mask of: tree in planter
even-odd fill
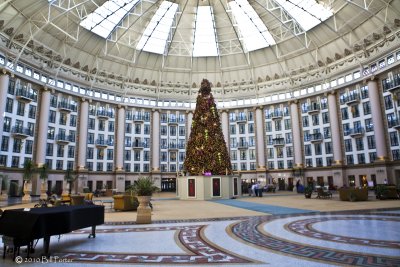
[[[38,168],[39,176],[39,177],[42,181],[41,186],[41,194],[40,198],[43,199],[47,199],[46,186],[46,181],[48,178],[48,168],[47,164],[45,164]]]
[[[305,198],[311,198],[312,193],[313,191],[313,187],[310,185],[309,185],[305,187],[304,190]]]
[[[136,223],[140,224],[144,224],[151,223],[151,210],[150,206],[149,206],[152,194],[160,190],[156,185],[155,187],[153,180],[149,177],[140,177],[134,184],[131,188],[133,193],[136,194],[139,202],[139,206],[137,209],[137,218]]]
[[[28,159],[24,161],[23,168],[23,189],[24,195],[22,199],[23,202],[29,202],[31,199],[30,195],[32,186],[30,182],[31,182],[35,170],[33,162],[29,159]]]
[[[1,193],[0,200],[7,200],[8,196],[9,181],[8,176],[9,175],[1,174],[0,173],[1,183]]]
[[[67,183],[69,187],[68,192],[70,194],[71,194],[72,186],[73,182],[76,180],[76,176],[74,172],[72,171],[74,170],[68,169],[67,169],[64,176],[64,179]]]

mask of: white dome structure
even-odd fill
[[[205,77],[212,82],[214,96],[219,100],[261,97],[280,92],[288,93],[313,83],[328,80],[334,75],[338,75],[363,64],[370,58],[399,44],[400,14],[400,2],[385,0],[364,1],[326,0],[309,0],[199,1],[182,0],[174,1],[139,0],[93,0],[73,1],[17,0],[0,3],[0,49],[15,63],[26,62],[43,69],[56,78],[77,80],[89,87],[115,92],[124,96],[138,96],[159,100],[194,100],[201,80]]]

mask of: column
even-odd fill
[[[118,106],[117,113],[118,122],[116,131],[117,129],[116,138],[117,136],[116,143],[116,150],[115,155],[116,159],[115,164],[115,170],[118,171],[122,171],[124,168],[123,161],[124,163],[124,150],[125,130],[125,107],[121,106]]]
[[[186,130],[187,128],[186,133],[186,140],[188,141],[190,137],[191,130],[193,118],[193,111],[187,111],[187,125]]]
[[[51,93],[49,89],[45,86],[41,92],[40,105],[39,115],[37,116],[39,120],[38,126],[38,132],[36,140],[37,144],[36,145],[35,161],[37,167],[42,167],[45,163],[47,140],[48,123],[50,103]],[[32,195],[39,195],[40,191],[40,180],[38,175],[34,175],[34,177],[32,180]]]
[[[9,83],[9,76],[3,68],[3,72],[0,76],[0,136],[2,136],[3,132],[4,119],[5,107],[6,109],[7,94]],[[1,143],[1,138],[0,141]]]
[[[339,121],[337,104],[336,97],[336,92],[333,91],[328,94],[328,100],[329,116],[331,131],[331,136],[333,151],[333,165],[341,166],[343,163],[343,157],[341,139],[342,136],[340,132],[340,126]]]
[[[80,170],[85,171],[86,169],[86,150],[87,146],[88,126],[89,102],[87,99],[86,99],[82,98],[81,101],[79,115],[79,121],[78,148],[78,159],[77,170],[80,171]]]
[[[301,135],[301,128],[302,128],[299,117],[298,105],[298,101],[294,101],[290,103],[291,122],[292,124],[293,144],[294,152],[294,168],[303,168],[302,144]]]
[[[221,119],[221,126],[224,137],[228,151],[230,151],[230,147],[229,132],[229,120],[228,111],[226,110],[222,110]]]
[[[255,120],[256,136],[255,134],[256,140],[257,164],[257,171],[263,171],[263,173],[266,169],[265,150],[265,141],[264,136],[265,138],[264,130],[263,107],[256,107],[255,110]]]
[[[384,124],[383,113],[385,109],[381,105],[380,98],[380,94],[377,81],[372,77],[368,82],[368,90],[371,107],[371,111],[372,119],[374,127],[374,133],[376,145],[376,158],[375,162],[376,180],[379,185],[385,183],[385,180],[390,183],[390,178],[391,178],[388,174],[388,169],[385,162],[388,158],[388,149],[387,144],[385,140],[385,132],[387,129]]]
[[[116,171],[114,179],[114,188],[116,188],[118,192],[125,192],[125,176],[123,172],[124,171],[125,137],[125,126],[126,114],[124,106],[118,105],[117,112],[116,138],[115,154],[115,171]]]
[[[385,134],[386,128],[384,124],[384,119],[382,113],[379,91],[377,81],[373,79],[368,81],[368,90],[371,107],[371,111],[372,119],[374,127],[374,132],[376,144],[377,161],[385,161],[387,158],[387,145],[385,141]]]
[[[152,123],[152,172],[160,172],[160,168],[159,164],[160,160],[159,161],[160,147],[160,114],[158,110],[153,110]]]

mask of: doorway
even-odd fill
[[[164,192],[176,192],[176,178],[162,178],[161,183],[161,191]]]

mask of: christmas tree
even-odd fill
[[[211,87],[209,82],[207,79],[203,79],[197,98],[196,107],[193,118],[190,137],[187,144],[186,157],[184,164],[185,170],[192,175],[202,175],[206,174],[221,175],[227,175],[232,174],[232,169],[230,159],[222,131],[221,125],[215,102],[212,94],[211,93]]]

